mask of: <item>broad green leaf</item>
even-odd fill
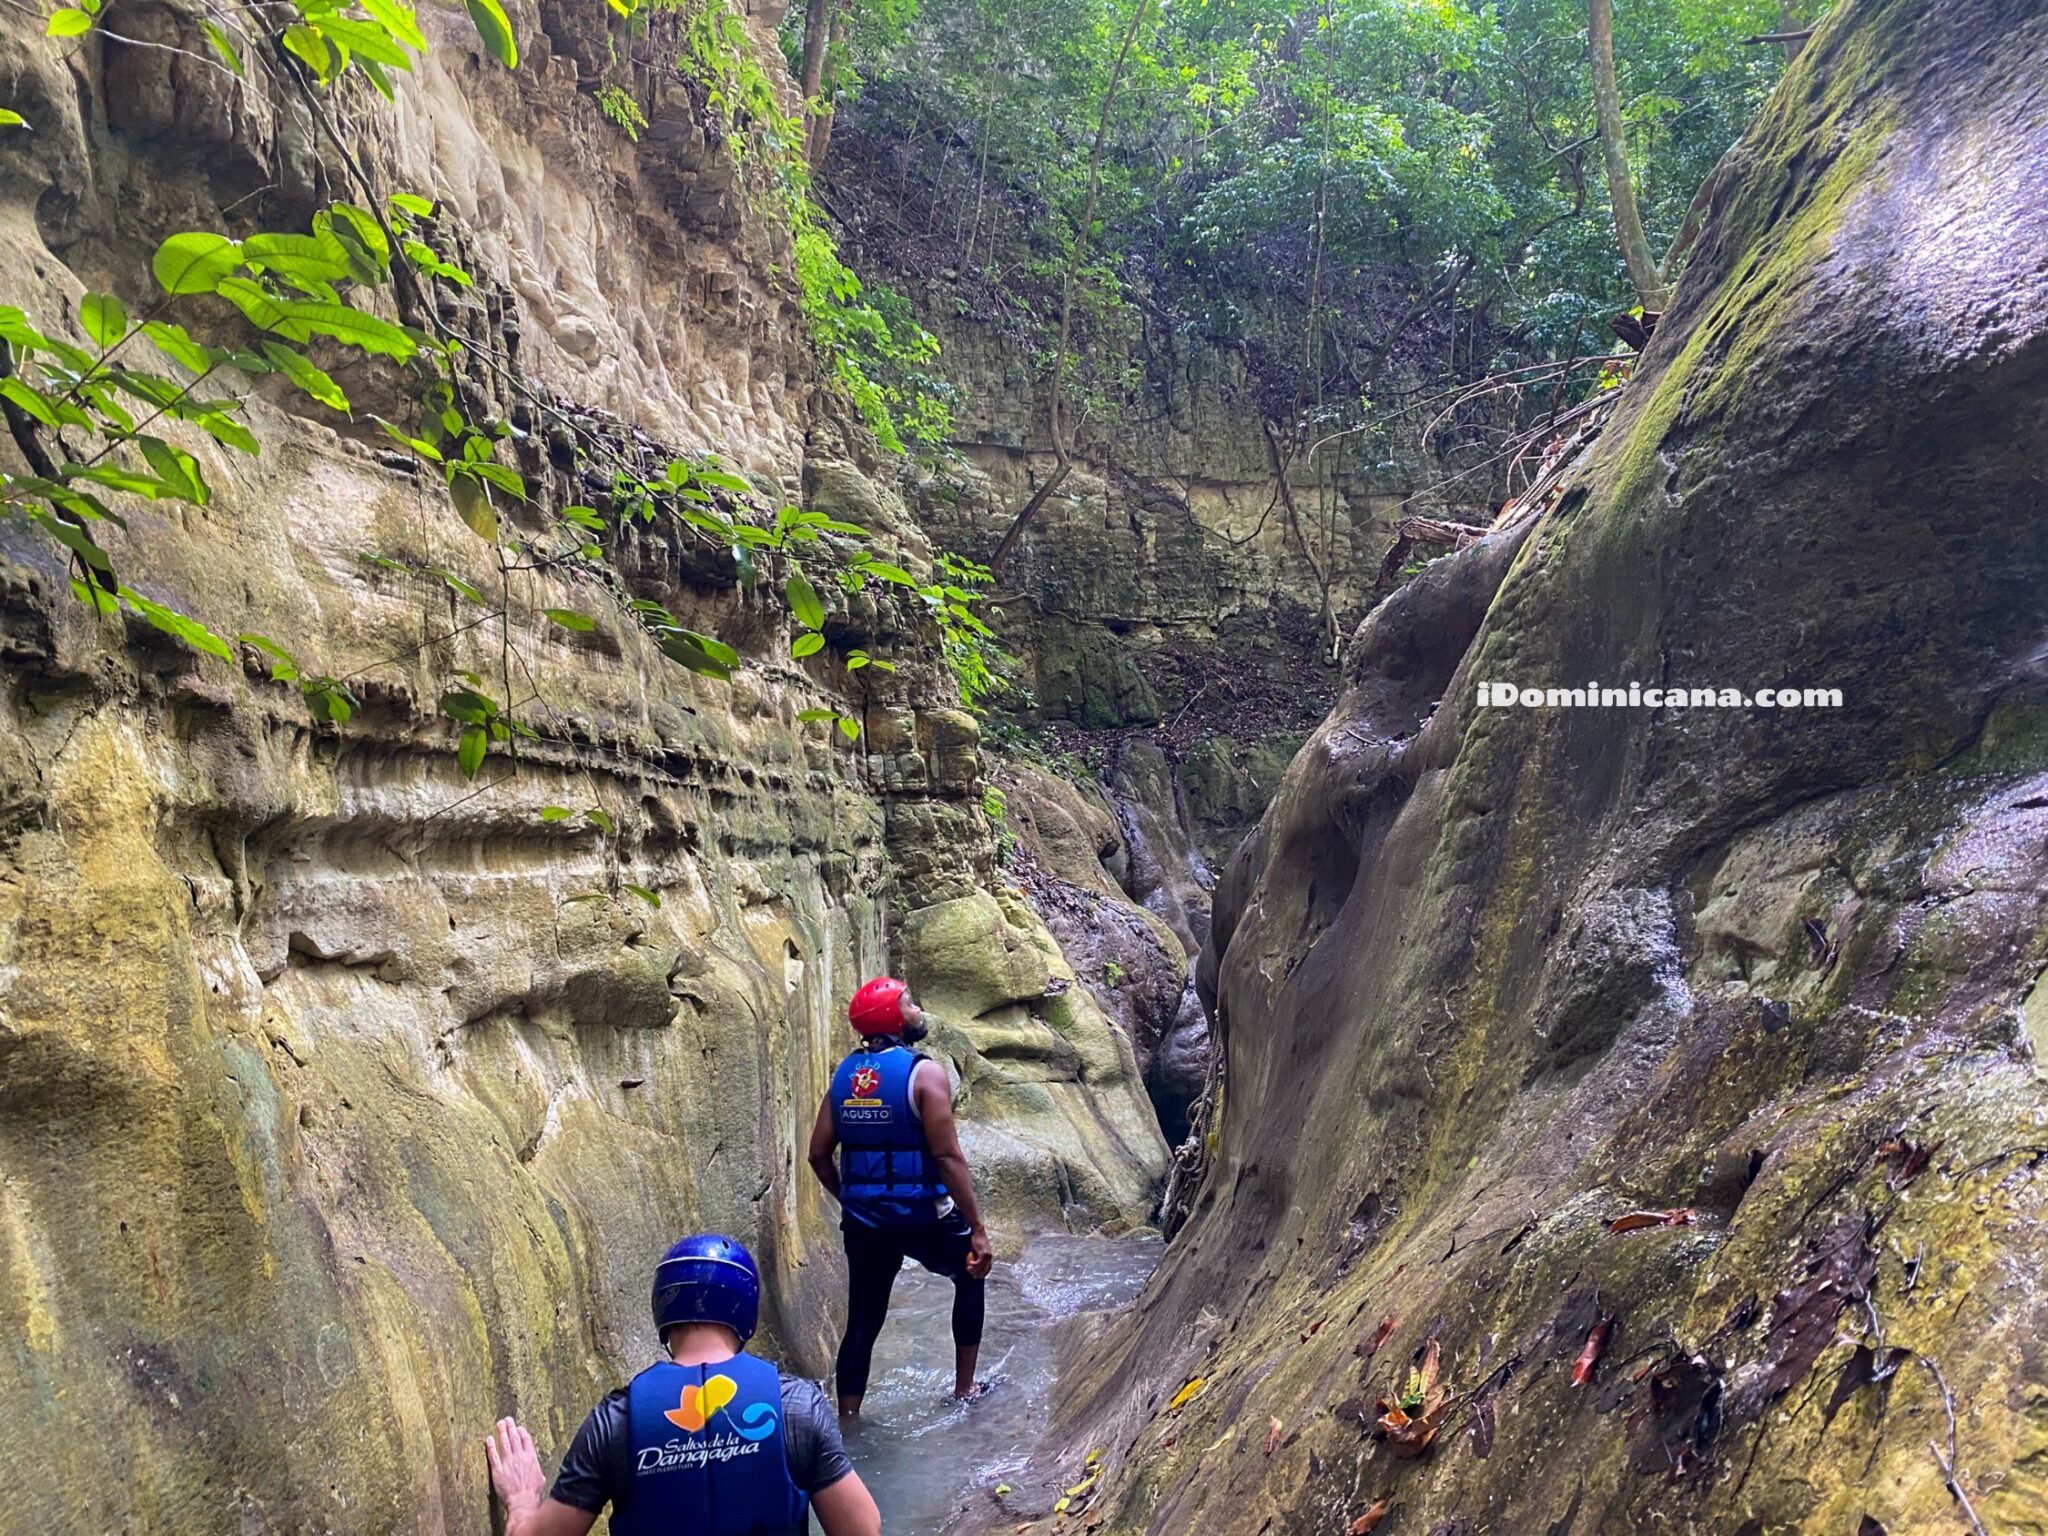
[[[278,343],[266,340],[261,344],[264,355],[310,398],[337,411],[349,411],[349,400],[332,378],[296,350]]]
[[[808,629],[815,630],[822,628],[825,616],[823,606],[815,587],[799,572],[791,576],[785,586],[785,596],[791,611],[799,623]]]
[[[364,351],[402,362],[409,361],[419,350],[417,339],[403,328],[342,303],[294,302],[287,306],[290,319],[313,333],[325,335]]]
[[[41,393],[17,378],[10,377],[0,381],[0,394],[37,421],[54,429],[61,424],[53,403]]]
[[[489,53],[507,68],[516,68],[519,56],[517,45],[508,16],[497,0],[465,0],[469,14]]]
[[[20,114],[10,109],[0,108],[0,127],[28,127],[27,120]]]
[[[576,814],[571,808],[558,806],[548,806],[542,808],[539,814],[541,821],[545,824],[556,823],[570,819]]]
[[[199,24],[209,44],[233,74],[239,78],[244,76],[244,67],[240,56],[223,28],[212,20],[202,19]]]
[[[30,514],[30,519],[47,534],[69,549],[90,567],[101,572],[112,572],[111,559],[102,547],[97,544],[86,529],[39,510]]]
[[[380,25],[331,16],[323,16],[319,23],[321,30],[330,42],[344,45],[362,60],[405,71],[411,70],[412,60],[406,49],[393,39]]]
[[[192,414],[188,418],[220,443],[252,456],[258,455],[260,448],[258,441],[246,426],[228,416],[222,411],[209,411]]]
[[[289,301],[277,299],[260,284],[247,277],[226,275],[214,285],[214,292],[237,306],[254,326],[299,342],[309,339],[309,330],[290,319]]]
[[[450,691],[441,697],[438,704],[440,712],[462,723],[479,726],[484,725],[498,713],[495,701],[471,688]]]
[[[433,216],[436,204],[431,200],[412,193],[400,192],[392,194],[388,202],[393,208],[420,218],[427,218]]]
[[[825,644],[825,636],[812,630],[798,636],[792,642],[790,653],[793,659],[801,659],[821,651]]]
[[[524,500],[526,491],[524,479],[517,471],[486,459],[479,459],[469,464],[469,473],[495,486],[509,495]]]
[[[155,627],[195,649],[227,661],[233,661],[233,654],[226,641],[199,622],[153,601],[123,586],[118,595]]]
[[[74,597],[92,607],[98,617],[111,617],[119,612],[119,604],[111,592],[105,588],[113,583],[111,576],[93,571],[93,581],[83,582],[74,577],[69,584]]]
[[[851,742],[859,739],[861,727],[859,722],[851,717],[842,716],[837,719],[837,726],[842,735]]]
[[[802,723],[814,723],[833,720],[837,717],[837,711],[828,707],[817,707],[801,710],[795,718]]]
[[[484,760],[488,746],[488,735],[482,726],[472,725],[464,729],[458,747],[458,765],[465,778],[474,779]]]
[[[661,905],[661,898],[653,891],[647,887],[629,882],[622,882],[622,887],[651,906],[658,909]]]
[[[910,574],[898,566],[877,560],[868,560],[860,564],[859,568],[863,573],[875,576],[891,583],[916,589],[919,585]]]
[[[744,495],[751,494],[753,489],[750,483],[741,477],[726,472],[711,470],[698,470],[694,476],[698,483]]]
[[[373,417],[385,433],[394,440],[422,457],[438,463],[443,461],[443,456],[438,448],[422,439],[411,436],[383,417]]]
[[[491,502],[488,490],[478,481],[465,475],[457,477],[450,485],[451,497],[459,517],[478,536],[495,543],[499,535],[499,519]]]
[[[323,235],[305,235],[286,233],[260,233],[249,236],[242,244],[243,259],[280,275],[302,278],[313,281],[337,281],[351,276],[346,251],[329,231]]]
[[[160,321],[145,321],[142,328],[144,335],[167,357],[196,374],[205,374],[214,366],[215,354],[192,338],[183,327]]]
[[[390,247],[385,231],[369,211],[349,203],[337,203],[315,215],[315,230],[323,228],[346,246],[352,241],[359,247],[368,269],[374,276],[364,281],[382,281],[388,274]]]
[[[50,17],[47,28],[47,35],[51,37],[67,37],[80,35],[90,30],[92,25],[92,16],[82,9],[66,8],[57,11]]]
[[[356,706],[356,699],[347,689],[327,679],[321,679],[302,685],[309,709],[316,719],[336,725],[345,724],[351,717]]]
[[[451,590],[470,601],[482,605],[486,601],[482,592],[474,585],[453,572],[441,567],[433,567],[431,573],[436,576]]]
[[[575,632],[593,632],[596,627],[596,621],[587,615],[573,610],[554,608],[543,609],[545,617],[560,626]]]
[[[584,819],[603,833],[610,836],[616,829],[612,817],[601,809],[593,808],[584,811]]]
[[[570,505],[561,509],[560,515],[566,520],[580,527],[594,531],[603,531],[605,525],[601,516],[594,508],[582,505]]]
[[[299,681],[300,671],[296,657],[278,644],[259,634],[242,632],[235,637],[238,643],[247,645],[272,658],[271,677],[272,681]]]
[[[80,298],[80,320],[86,335],[103,349],[110,348],[127,334],[129,322],[127,311],[119,299],[112,295],[89,292]]]
[[[395,90],[384,67],[373,59],[365,58],[359,61],[363,72],[380,95],[388,102],[395,104]]]
[[[322,83],[326,82],[336,66],[336,56],[325,38],[315,28],[302,24],[294,24],[284,30],[281,40],[286,49],[305,63]]]
[[[210,500],[210,493],[197,461],[188,453],[154,436],[144,436],[138,439],[138,446],[145,459],[176,497],[204,507]]]
[[[721,660],[706,649],[703,641],[707,638],[684,631],[670,631],[659,636],[657,643],[665,655],[692,671],[723,681],[729,680],[734,669],[734,663]]]
[[[141,474],[112,463],[102,463],[89,466],[66,466],[66,475],[72,478],[86,480],[116,490],[155,499],[172,493],[171,488],[154,476]]]

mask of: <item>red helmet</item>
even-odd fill
[[[849,1006],[849,1019],[855,1030],[863,1035],[897,1034],[904,1025],[903,1004],[908,995],[908,987],[902,980],[888,976],[880,976],[870,980],[856,992]]]

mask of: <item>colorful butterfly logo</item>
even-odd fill
[[[711,1416],[732,1401],[737,1393],[737,1384],[732,1378],[722,1375],[708,1377],[700,1389],[696,1384],[684,1385],[677,1408],[665,1411],[664,1416],[671,1422],[687,1432],[694,1434],[702,1430]]]

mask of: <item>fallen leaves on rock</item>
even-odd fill
[[[1915,1143],[1901,1136],[1888,1139],[1879,1146],[1877,1153],[1878,1160],[1889,1168],[1887,1187],[1895,1192],[1903,1189],[1925,1169],[1933,1155],[1944,1143],[1939,1140],[1928,1143]]]
[[[1270,1417],[1267,1437],[1264,1446],[1264,1455],[1271,1457],[1279,1447],[1283,1429],[1282,1421],[1277,1417]]]
[[[1201,1390],[1205,1383],[1205,1378],[1197,1376],[1190,1379],[1182,1386],[1168,1403],[1166,1411],[1171,1412],[1179,1410]]]
[[[1765,1384],[1766,1397],[1776,1398],[1804,1376],[1834,1339],[1837,1318],[1845,1305],[1866,1296],[1878,1262],[1870,1240],[1870,1224],[1864,1216],[1839,1216],[1822,1236],[1811,1244],[1802,1279],[1775,1296],[1766,1335],[1772,1358]]]
[[[1347,1536],[1369,1536],[1384,1518],[1391,1507],[1391,1496],[1382,1496],[1347,1527]]]
[[[1421,1456],[1435,1439],[1456,1397],[1438,1381],[1441,1365],[1441,1344],[1433,1339],[1426,1345],[1421,1363],[1411,1373],[1397,1400],[1379,1399],[1377,1426],[1395,1456],[1404,1460]]]
[[[1637,1210],[1609,1221],[1606,1228],[1610,1233],[1619,1234],[1648,1228],[1685,1226],[1694,1223],[1696,1212],[1689,1207],[1659,1211]]]
[[[1363,1346],[1363,1353],[1368,1356],[1374,1355],[1384,1344],[1400,1320],[1400,1313],[1390,1312],[1382,1320]]]
[[[1598,1319],[1592,1326],[1574,1363],[1571,1379],[1573,1387],[1584,1387],[1594,1380],[1596,1369],[1614,1325],[1616,1315],[1609,1313]]]

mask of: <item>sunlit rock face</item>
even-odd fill
[[[50,546],[0,521],[0,1409],[0,1488],[53,1530],[487,1530],[480,1433],[500,1413],[525,1418],[552,1463],[590,1402],[651,1355],[646,1296],[651,1263],[683,1231],[713,1226],[747,1240],[766,1272],[766,1345],[803,1370],[827,1369],[839,1311],[835,1213],[800,1156],[859,981],[890,964],[926,906],[987,902],[992,849],[979,802],[977,741],[914,602],[832,597],[827,650],[794,664],[779,603],[740,586],[727,559],[652,528],[607,536],[605,581],[735,645],[747,663],[728,685],[674,667],[592,582],[498,565],[367,421],[309,418],[270,381],[252,387],[258,459],[192,444],[216,495],[203,512],[139,504],[110,544],[132,583],[227,633],[269,634],[353,688],[363,706],[342,729],[312,727],[294,688],[81,609]],[[365,110],[356,150],[379,182],[444,200],[437,236],[479,279],[447,323],[511,345],[519,368],[592,432],[645,431],[660,448],[715,451],[791,499],[860,515],[917,572],[931,555],[873,461],[820,396],[785,286],[686,100],[657,99],[636,149],[574,87],[603,11],[514,8],[527,55],[515,77],[484,66],[460,11],[428,13],[436,46],[391,113]],[[36,125],[0,140],[0,300],[63,332],[85,288],[148,293],[148,252],[173,229],[296,227],[342,178],[303,118],[179,54],[84,43],[69,66],[33,17],[0,17],[0,98]],[[1044,1146],[1070,1113],[1089,1142],[1091,1180],[1003,1178],[1007,1221],[1144,1220],[1161,1158],[1123,1038],[1077,1002],[1043,1011],[1062,1042],[1028,1061],[961,1054],[971,1135],[1000,1139],[1009,1096]],[[456,671],[474,672],[539,732],[464,779],[436,700]],[[544,505],[590,498],[547,418],[510,396],[480,404],[523,425],[519,465]],[[190,17],[166,7],[124,19],[138,37],[201,47]],[[797,713],[824,703],[866,719],[861,747]],[[405,403],[365,371],[346,380],[360,413]],[[855,645],[900,662],[856,687],[842,658]],[[547,623],[548,607],[596,614],[590,634]],[[491,599],[481,608],[431,572],[440,568]]]
[[[2039,466],[2048,443],[2048,199],[2039,70],[2048,19],[2032,4],[1892,2],[1837,6],[1718,178],[1707,235],[1591,464],[1547,517],[1440,562],[1376,611],[1350,643],[1342,702],[1293,762],[1274,804],[1221,882],[1203,972],[1228,1060],[1213,1170],[1151,1289],[1090,1356],[1061,1440],[1076,1449],[1111,1448],[1094,1509],[1113,1531],[1344,1531],[1373,1511],[1399,1532],[1920,1532],[1969,1527],[1943,1463],[1988,1531],[2048,1524],[2048,1299],[2048,1099],[2038,1063],[2048,892],[2048,516]],[[1839,710],[1526,710],[1477,707],[1481,680],[1541,687],[1639,683],[1839,687]],[[1379,1400],[1425,1414],[1431,1363],[1453,1400],[1432,1423],[1388,1437]]]

